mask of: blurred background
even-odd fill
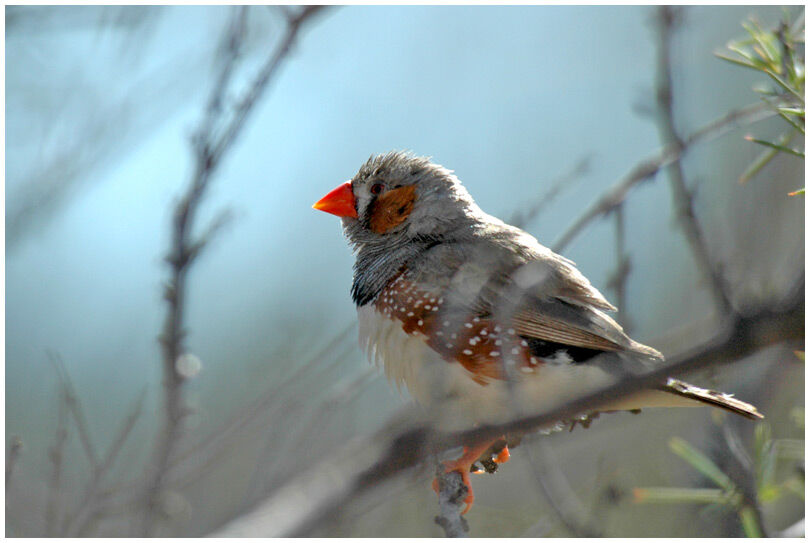
[[[329,7],[309,16],[212,176],[193,229],[198,236],[226,208],[234,217],[213,238],[187,275],[185,415],[150,514],[144,515],[142,482],[148,479],[163,422],[162,353],[157,339],[163,326],[172,211],[196,170],[192,139],[202,124],[222,66],[234,66],[222,108],[237,106],[299,12],[294,7],[86,7],[6,6],[6,534],[10,536],[203,536],[227,523],[351,440],[371,435],[408,401],[370,367],[356,345],[355,310],[349,296],[353,259],[336,218],[310,209],[313,202],[353,174],[371,154],[409,148],[455,171],[484,211],[517,222],[550,247],[599,196],[668,143],[661,138],[658,92],[660,12],[654,7]],[[717,366],[688,380],[736,394],[765,412],[767,426],[715,416],[706,409],[605,415],[586,428],[525,441],[496,475],[475,478],[476,504],[468,516],[472,536],[580,535],[583,523],[605,536],[750,536],[734,502],[684,492],[679,499],[639,500],[637,488],[717,489],[717,484],[673,451],[683,439],[725,471],[735,442],[752,463],[762,528],[775,535],[803,518],[804,367],[793,343],[775,345],[733,365]],[[712,258],[721,263],[736,308],[744,312],[780,299],[804,269],[804,196],[786,196],[804,185],[804,159],[781,152],[742,184],[739,179],[762,156],[763,147],[742,138],[747,134],[773,142],[789,128],[782,118],[748,118],[690,147],[680,163]],[[718,319],[710,290],[678,225],[670,182],[663,171],[631,192],[622,208],[629,272],[618,295],[615,224],[611,218],[594,220],[561,250],[614,304],[622,296],[622,320],[635,338],[673,356],[712,336]],[[769,78],[718,58],[729,40],[747,37],[741,24],[754,18],[766,29],[803,16],[801,7],[688,7],[678,11],[670,42],[674,126],[683,138],[734,110],[761,102],[753,87]],[[358,500],[314,534],[347,536],[441,536],[429,468]],[[236,62],[227,46],[238,35]],[[803,150],[803,134],[791,143]]]

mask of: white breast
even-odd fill
[[[371,305],[358,308],[359,335],[360,345],[371,362],[383,369],[389,381],[396,384],[398,388],[405,385],[410,393],[418,403],[426,407],[441,401],[448,395],[475,395],[482,387],[472,380],[469,372],[460,365],[443,360],[435,351],[428,346],[422,334],[407,334],[403,329],[400,321],[389,318]]]
[[[360,344],[371,362],[383,369],[388,379],[399,387],[404,384],[415,400],[445,429],[467,427],[476,423],[492,423],[503,422],[520,415],[533,414],[561,399],[568,392],[587,384],[591,386],[608,383],[608,376],[599,369],[572,365],[547,365],[531,375],[512,383],[511,387],[503,381],[493,381],[484,386],[474,381],[471,374],[460,364],[443,359],[427,345],[421,333],[410,335],[404,332],[401,322],[387,317],[369,304],[358,309]]]

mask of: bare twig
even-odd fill
[[[492,438],[511,432],[525,432],[592,411],[602,405],[633,392],[654,386],[670,377],[692,372],[722,361],[736,361],[772,344],[804,339],[804,273],[782,301],[744,315],[732,315],[710,340],[680,355],[669,358],[667,363],[651,371],[636,375],[628,375],[617,382],[596,392],[574,398],[558,408],[550,409],[545,414],[519,419],[506,424],[494,426],[483,426],[477,429],[448,435],[439,442],[443,447]]]
[[[142,392],[129,414],[123,422],[115,438],[110,445],[99,466],[94,471],[86,487],[78,508],[72,517],[66,524],[64,534],[74,534],[81,536],[85,534],[89,525],[96,519],[97,515],[90,513],[93,509],[99,492],[99,488],[105,476],[112,468],[124,444],[127,440],[140,416],[146,392]]]
[[[68,427],[69,393],[62,384],[60,390],[56,432],[53,445],[49,449],[49,459],[52,465],[52,472],[49,482],[48,495],[45,516],[45,536],[52,536],[59,535],[54,532],[58,525],[62,486],[64,451],[68,435]]]
[[[287,416],[293,411],[297,401],[295,391],[300,389],[293,388],[295,382],[291,382],[287,387],[279,386],[273,388],[278,393],[273,396],[265,396],[232,418],[233,426],[229,427],[225,425],[221,426],[219,430],[208,435],[212,440],[207,442],[206,446],[197,451],[190,449],[189,456],[193,456],[194,462],[185,461],[180,465],[171,479],[173,485],[181,487],[196,479],[199,475],[224,455],[229,453],[234,442],[235,435],[257,419],[272,420],[280,414]],[[329,364],[321,368],[321,373],[325,373],[337,366],[345,356],[341,353],[333,354]],[[284,427],[278,427],[270,430],[284,431]]]
[[[329,425],[340,404],[349,400],[359,393],[365,386],[380,376],[375,367],[369,367],[356,376],[348,377],[335,385],[330,395],[324,399],[306,415],[309,418],[308,424],[302,424],[297,439],[293,439],[289,427],[283,424],[275,424],[267,434],[264,445],[256,463],[243,503],[247,506],[255,502],[255,498],[266,496],[268,488],[277,488],[284,473],[276,469],[276,476],[269,479],[262,475],[262,468],[270,461],[276,462],[280,459],[294,458],[300,454],[295,451],[302,451],[311,446],[312,436],[322,435],[322,430]],[[294,403],[283,401],[284,417],[303,418],[305,415],[298,413],[296,408],[306,406],[308,402]]]
[[[762,515],[762,508],[758,498],[757,480],[754,463],[745,450],[738,433],[727,419],[724,419],[721,428],[723,451],[722,458],[729,464],[727,469],[722,470],[729,476],[736,488],[740,493],[741,499],[740,509],[749,509],[759,532],[764,537],[771,537],[766,531]]]
[[[613,400],[656,385],[670,376],[675,376],[723,361],[730,362],[744,357],[772,344],[803,339],[804,328],[804,274],[782,302],[744,316],[735,316],[714,338],[700,346],[670,359],[670,363],[656,370],[636,375],[628,375],[609,386],[573,397],[534,416],[525,417],[497,425],[487,425],[461,432],[437,433],[429,426],[419,425],[391,434],[390,428],[381,431],[363,443],[354,444],[345,451],[346,462],[336,465],[333,457],[296,478],[247,515],[233,521],[216,535],[271,536],[312,534],[325,519],[333,519],[346,503],[375,486],[418,464],[437,452],[462,444],[479,442],[512,433],[524,433],[587,413]],[[379,445],[384,438],[387,446]]]
[[[176,362],[186,351],[184,343],[185,301],[187,276],[194,261],[211,237],[207,234],[196,240],[192,239],[196,211],[224,154],[234,143],[253,107],[286,57],[303,23],[319,10],[319,6],[306,6],[288,20],[286,32],[275,52],[271,55],[233,111],[225,111],[224,104],[243,37],[246,8],[238,8],[226,38],[226,56],[209,100],[206,115],[193,140],[196,162],[193,174],[186,191],[174,210],[171,247],[166,259],[170,269],[170,278],[165,290],[167,313],[160,341],[163,352],[163,422],[157,438],[150,468],[145,480],[144,500],[145,505],[141,532],[147,536],[154,533],[160,498],[167,484],[167,474],[183,428],[183,422],[188,410],[183,398],[184,377],[177,369]],[[210,235],[221,221],[215,221],[214,225],[208,231]],[[221,123],[222,129],[216,130]]]
[[[299,32],[302,25],[320,11],[325,6],[305,6],[295,14],[287,16],[287,28],[284,36],[274,55],[269,58],[250,87],[248,91],[239,102],[232,118],[219,141],[211,148],[211,158],[215,163],[233,143],[254,105],[266,88],[269,81],[277,71],[288,54]]]
[[[591,157],[582,157],[570,170],[556,179],[551,181],[549,188],[526,209],[518,210],[513,213],[507,223],[521,228],[525,228],[527,224],[536,217],[550,205],[561,193],[565,189],[569,187],[579,178],[587,173],[590,167]]]
[[[204,144],[213,138],[219,124],[224,120],[225,111],[224,104],[229,84],[238,64],[247,21],[247,6],[241,6],[234,14],[227,32],[220,46],[221,58],[218,58],[220,70],[208,100],[203,121],[196,133],[194,143],[199,146]]]
[[[175,463],[183,462],[192,455],[199,457],[214,458],[221,454],[230,441],[232,436],[262,415],[268,416],[268,409],[274,405],[278,406],[282,399],[289,397],[285,392],[291,387],[323,364],[325,360],[330,359],[333,363],[340,359],[333,354],[349,338],[357,323],[353,322],[332,338],[328,343],[292,374],[281,381],[276,383],[257,399],[237,413],[202,439],[189,446],[186,450],[177,452]],[[206,460],[202,465],[208,465],[210,461]]]
[[[620,204],[614,209],[613,214],[615,221],[616,254],[617,262],[616,269],[608,279],[607,286],[614,290],[618,317],[617,318],[627,333],[629,333],[631,328],[626,309],[626,300],[627,282],[631,268],[630,258],[626,251],[625,240],[624,204]]]
[[[574,221],[552,245],[553,250],[560,252],[576,238],[589,223],[609,212],[625,200],[630,190],[645,181],[652,180],[659,171],[684,155],[695,144],[715,139],[740,125],[753,123],[776,115],[767,105],[760,102],[730,112],[705,125],[685,139],[680,150],[667,145],[655,155],[636,164],[626,176],[606,191]]]
[[[571,488],[566,477],[560,469],[551,447],[545,441],[540,441],[538,445],[542,451],[540,457],[534,455],[532,449],[528,447],[523,449],[528,459],[538,487],[542,490],[547,502],[551,505],[557,517],[573,537],[582,538],[586,537],[590,538],[603,537],[599,529],[590,522],[581,503]]]
[[[436,475],[439,488],[439,504],[440,514],[435,518],[435,522],[444,530],[446,537],[457,538],[468,536],[469,526],[461,512],[465,506],[464,500],[468,491],[459,472],[455,471],[446,472],[439,463]]]
[[[69,374],[61,358],[57,353],[48,351],[48,356],[55,368],[60,379],[62,388],[66,396],[67,404],[70,413],[76,423],[79,440],[91,465],[91,470],[96,470],[99,465],[99,460],[96,448],[90,435],[89,425],[85,416],[84,411]]]
[[[711,292],[719,313],[725,315],[731,310],[730,292],[718,263],[713,261],[702,229],[695,213],[692,193],[687,186],[684,169],[680,159],[676,158],[667,167],[678,223],[689,245],[700,273],[708,280]],[[671,57],[670,42],[680,13],[676,7],[663,5],[657,8],[659,33],[657,68],[657,82],[658,126],[662,142],[679,157],[683,154],[685,143],[678,134],[675,124],[673,101]]]

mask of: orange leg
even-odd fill
[[[469,476],[471,467],[492,445],[496,440],[490,440],[470,447],[465,446],[462,456],[455,460],[444,462],[445,472],[457,471],[461,474],[463,482],[467,489],[467,495],[464,501],[467,505],[462,514],[466,514],[471,507],[474,500],[474,496],[471,483]],[[509,457],[508,449],[505,447],[497,457],[496,462],[500,462],[500,459],[504,457],[505,451],[505,459],[503,462],[507,461]],[[438,479],[434,479],[432,486],[435,492],[439,493]]]

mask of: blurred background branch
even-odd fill
[[[8,111],[7,533],[17,535],[110,536],[133,535],[439,535],[437,512],[450,533],[461,535],[467,520],[474,536],[581,535],[742,534],[740,526],[774,535],[795,524],[804,472],[785,405],[795,409],[803,364],[786,349],[803,350],[803,283],[794,264],[803,261],[801,211],[785,193],[802,185],[793,166],[803,136],[803,20],[792,8],[777,26],[746,22],[747,38],[730,42],[734,65],[712,59],[710,48],[739,29],[740,9],[685,7],[678,27],[669,7],[653,10],[658,55],[632,56],[603,32],[620,25],[634,46],[644,41],[643,10],[508,8],[341,8],[295,51],[295,44],[319,8],[11,7],[7,11]],[[308,216],[309,203],[371,152],[410,147],[454,168],[485,209],[501,206],[503,215],[572,258],[600,289],[609,288],[623,324],[666,353],[675,367],[626,380],[505,425],[438,435],[360,357],[347,289],[351,260],[333,223]],[[464,518],[440,509],[428,483],[437,452],[511,429],[521,432],[577,415],[666,375],[701,369],[765,410],[774,435],[753,437],[745,428],[709,427],[705,415],[613,415],[586,431],[528,436],[511,462],[477,489],[476,508]],[[652,516],[626,498],[631,488],[655,488],[702,500],[726,499],[722,489],[683,483],[704,473],[674,464],[661,471],[662,444],[677,433],[727,476],[743,498],[722,502],[723,523],[672,509]],[[629,90],[656,67],[654,124],[625,112]],[[51,344],[63,354],[55,394],[41,385],[43,368],[29,362]],[[148,345],[163,316],[163,398],[156,400]],[[232,215],[206,209],[234,201],[248,210],[229,243],[209,244]],[[169,237],[160,216],[177,177],[191,171],[188,189],[178,200]],[[169,245],[167,301],[143,296],[159,281],[154,256]],[[666,220],[667,184],[651,183],[663,169],[668,176],[682,236],[672,235]],[[715,289],[714,273],[739,316],[716,309],[700,287]],[[738,63],[772,84],[749,106],[751,82],[735,72]],[[591,29],[594,43],[560,48],[571,35],[568,20]],[[786,204],[768,198],[766,183],[726,184],[741,176],[768,178]],[[701,308],[720,315],[720,328],[705,325]],[[655,451],[640,456],[632,445],[643,437]],[[742,141],[738,129],[756,130],[755,145]],[[73,35],[89,36],[85,49],[68,45]],[[731,373],[714,362],[744,359]],[[657,127],[662,148],[648,155]],[[274,101],[260,99],[275,81]],[[211,183],[214,175],[241,182]],[[539,55],[552,46],[561,56]],[[589,149],[579,160],[570,149]],[[216,257],[197,260],[204,249]]]
[[[606,214],[625,201],[631,189],[644,182],[652,180],[661,170],[676,162],[694,145],[706,142],[723,135],[733,129],[766,119],[775,115],[764,104],[752,104],[752,105],[732,111],[708,123],[684,139],[681,145],[664,147],[659,153],[635,165],[627,175],[610,189],[606,191],[577,218],[558,238],[551,247],[556,252],[562,252],[584,228],[594,220]]]
[[[627,375],[612,385],[574,397],[541,413],[496,425],[489,425],[461,432],[444,434],[437,433],[428,425],[415,425],[399,432],[395,431],[401,417],[365,442],[352,444],[322,464],[307,471],[277,491],[272,497],[253,511],[231,522],[221,530],[212,534],[219,537],[248,536],[257,537],[310,536],[327,522],[332,521],[344,506],[364,493],[443,450],[508,434],[529,432],[552,426],[562,420],[570,420],[612,400],[649,387],[671,376],[678,376],[713,364],[737,361],[775,343],[797,341],[803,339],[804,319],[804,285],[803,276],[783,302],[754,315],[741,317],[723,327],[723,331],[706,344],[689,352],[668,359],[668,363],[652,371],[637,375]],[[316,483],[330,480],[328,492]],[[339,478],[329,475],[334,469],[342,474]],[[288,503],[290,496],[300,497],[296,502]],[[356,454],[360,450],[365,450],[367,454]],[[387,447],[381,448],[380,443],[388,443]],[[290,517],[290,509],[297,511]],[[376,455],[369,451],[379,451]]]
[[[685,171],[680,160],[685,148],[685,143],[679,135],[675,125],[675,117],[673,101],[671,49],[672,35],[679,25],[680,8],[672,6],[659,6],[658,11],[658,66],[656,96],[659,109],[658,122],[660,137],[665,147],[671,149],[676,157],[667,167],[675,210],[675,216],[681,229],[689,244],[696,265],[709,284],[709,290],[717,306],[717,312],[722,315],[728,315],[732,310],[729,290],[718,262],[713,261],[703,230],[695,213],[693,202],[694,194],[687,186]]]
[[[167,470],[183,432],[183,422],[188,410],[183,397],[183,384],[186,378],[180,365],[180,358],[187,352],[184,344],[187,277],[193,262],[224,220],[217,219],[208,230],[209,234],[195,240],[192,236],[197,209],[207,190],[213,175],[225,154],[233,144],[257,101],[265,91],[269,82],[287,56],[301,26],[319,10],[319,5],[300,8],[298,13],[287,18],[287,30],[280,44],[248,87],[242,98],[231,111],[223,105],[230,92],[231,81],[239,55],[246,22],[247,7],[237,8],[225,40],[226,57],[208,103],[203,122],[192,140],[195,158],[194,173],[186,192],[174,209],[172,244],[166,259],[170,267],[170,276],[164,295],[168,305],[165,323],[160,338],[163,351],[164,417],[162,427],[156,439],[154,456],[146,476],[145,491],[145,510],[142,535],[154,535],[157,528],[158,509],[166,489]]]

